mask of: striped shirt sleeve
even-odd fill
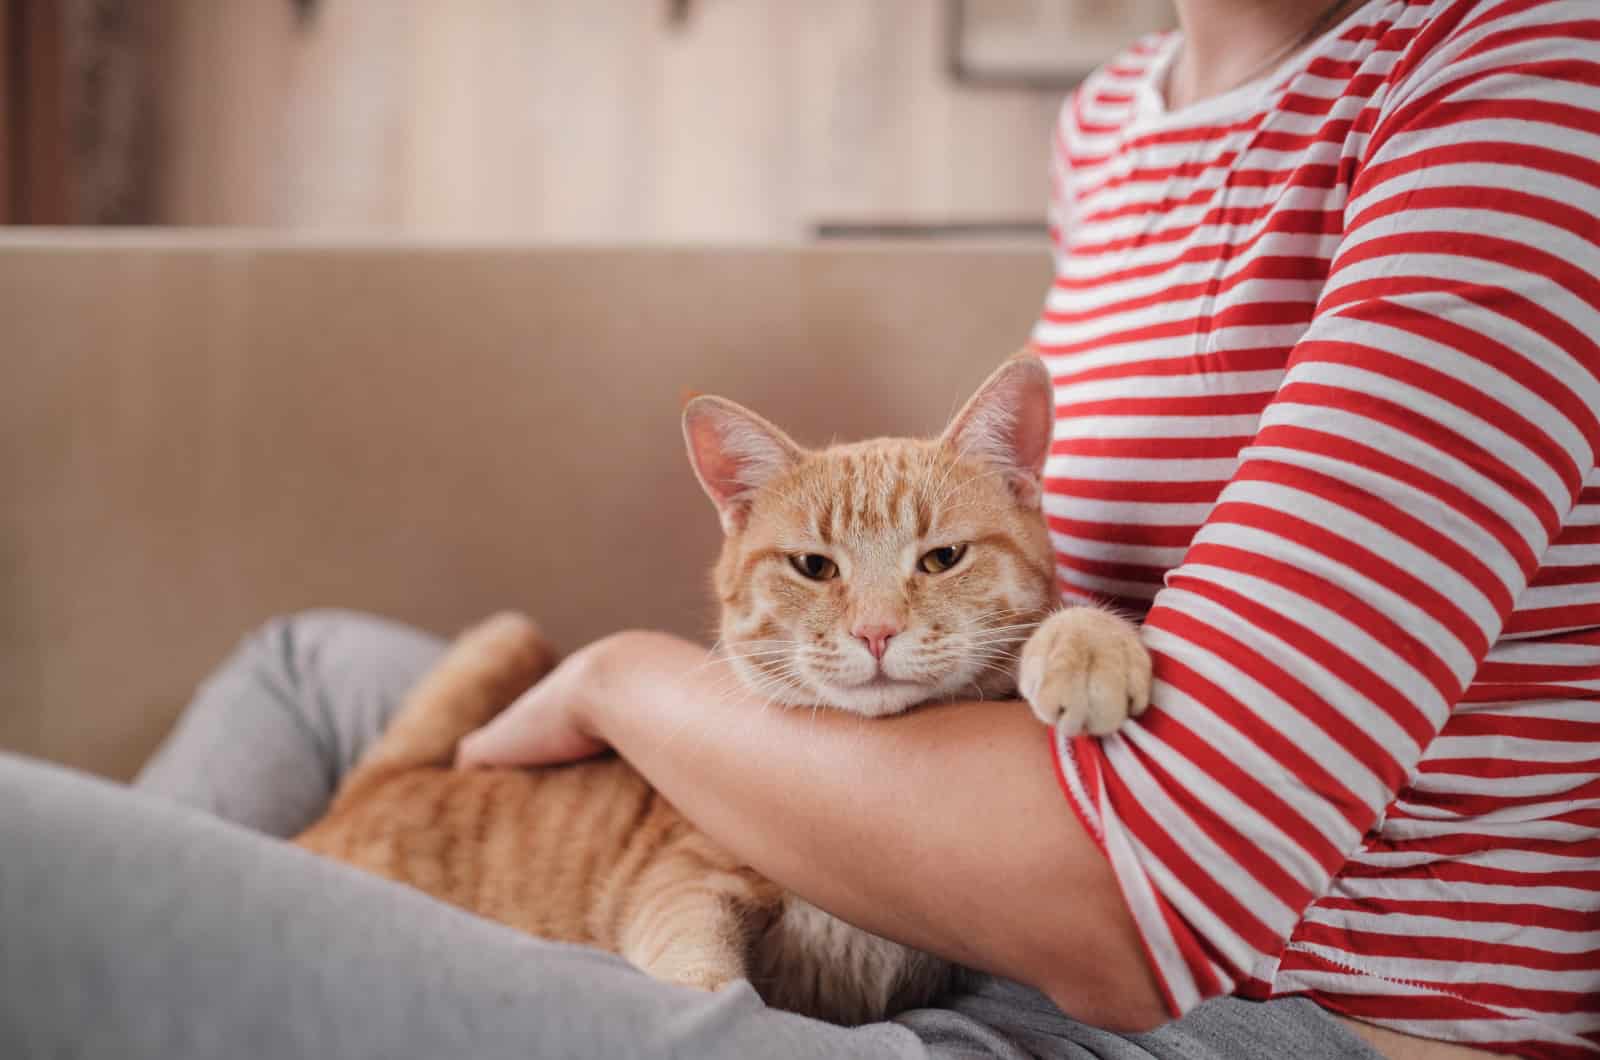
[[[1344,231],[1319,306],[1219,501],[1156,597],[1142,633],[1156,663],[1151,710],[1113,736],[1058,745],[1063,786],[1112,863],[1175,1015],[1216,993],[1262,994],[1299,919],[1383,815],[1474,676],[1575,501],[1600,441],[1600,22],[1572,3],[1569,18],[1524,23],[1514,2],[1457,5],[1397,62],[1344,208]]]

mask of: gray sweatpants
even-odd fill
[[[1214,1001],[1153,1034],[1124,1038],[1074,1023],[1034,990],[984,977],[936,1007],[905,1014],[893,1023],[848,1030],[769,1009],[743,982],[711,995],[655,982],[609,954],[534,939],[282,843],[321,813],[342,774],[382,728],[406,689],[440,652],[439,641],[380,620],[339,612],[318,612],[274,621],[248,639],[206,684],[132,791],[42,763],[0,754],[0,1057],[112,1057],[145,1060],[203,1057],[338,1058],[749,1057],[798,1058],[903,1057],[1308,1058],[1376,1058],[1371,1049],[1308,1001]]]

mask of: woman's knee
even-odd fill
[[[248,682],[268,689],[279,703],[295,711],[331,751],[339,772],[347,768],[380,734],[412,686],[443,652],[444,642],[431,634],[378,615],[345,609],[318,608],[286,614],[269,619],[249,635],[226,667],[243,668]]]
[[[281,671],[296,681],[338,680],[354,672],[371,669],[381,674],[394,670],[412,670],[429,665],[442,648],[442,641],[426,632],[373,613],[337,608],[314,608],[272,616],[244,637],[240,652],[251,666]]]
[[[437,638],[381,617],[343,610],[317,609],[271,618],[249,634],[201,686],[163,745],[141,773],[137,786],[272,834],[292,834],[320,812],[344,773],[379,736],[411,686],[444,647]]]

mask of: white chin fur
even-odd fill
[[[823,696],[831,707],[866,717],[877,717],[899,713],[930,699],[930,689],[919,683],[894,683],[896,684],[851,688],[831,688],[824,690]]]
[[[771,680],[745,660],[735,656],[731,660],[737,673],[748,689],[776,705],[800,707],[826,707],[866,717],[878,717],[902,712],[931,699],[939,690],[919,681],[898,681],[888,684],[845,687],[818,682],[808,674],[798,675],[807,687],[788,684],[774,688]]]

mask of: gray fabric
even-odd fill
[[[170,735],[135,780],[135,786],[255,830],[282,837],[296,835],[323,813],[341,776],[382,731],[406,692],[443,652],[444,642],[425,633],[371,616],[338,610],[319,610],[271,620],[245,639],[231,657],[203,684]]]
[[[542,942],[435,902],[425,896],[170,802],[25,760],[0,755],[0,930],[0,1057],[82,1057],[158,1060],[186,1058],[522,1058],[672,1056],[693,1057],[917,1057],[924,1053],[910,1031],[889,1024],[855,1033],[768,1009],[745,983],[713,995],[654,982],[619,959],[596,951]]]
[[[940,1007],[903,1014],[897,1021],[915,1031],[937,1057],[1063,1060],[1275,1060],[1384,1060],[1378,1053],[1314,1003],[1297,997],[1261,1003],[1221,997],[1202,1004],[1183,1018],[1149,1034],[1124,1037],[1070,1020],[1041,993],[1013,982],[989,976],[973,976],[959,993],[942,1001]]]
[[[54,767],[0,754],[0,1056],[163,1057],[718,1057],[1029,1057],[1137,1060],[1376,1057],[1368,1047],[1310,1002],[1217,1000],[1153,1034],[1127,1039],[1072,1022],[1037,992],[993,977],[977,977],[940,1007],[904,1014],[897,1023],[847,1030],[767,1009],[744,983],[712,996],[655,983],[612,955],[535,940],[258,834],[291,835],[317,816],[346,768],[390,718],[406,687],[438,656],[440,641],[380,620],[339,612],[317,612],[275,621],[248,639],[205,686],[132,792]]]

